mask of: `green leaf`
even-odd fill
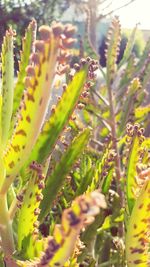
[[[38,234],[31,233],[27,235],[29,236],[24,237],[23,241],[22,239],[22,245],[21,250],[22,251],[18,252],[17,257],[22,258],[26,260],[27,259],[31,260],[37,257],[40,257],[41,253],[45,248],[45,245],[47,241],[47,238],[45,238],[39,239],[39,238]]]
[[[126,244],[126,255],[128,266],[129,267],[139,266],[142,267],[148,267],[150,262],[150,253],[149,249],[150,239],[150,232],[149,234],[150,226],[150,178],[149,169],[148,172],[147,180],[141,190],[140,194],[137,199],[136,201],[130,217],[128,227],[127,225]]]
[[[6,34],[3,41],[2,50],[2,55],[1,53],[2,61],[2,109],[1,119],[2,135],[2,143],[3,147],[5,146],[7,141],[8,137],[9,130],[13,107],[13,102],[14,88],[13,90],[14,84],[14,64],[13,45],[13,40],[14,32],[10,28],[6,33]]]
[[[150,112],[150,105],[146,105],[148,106],[138,107],[135,109],[135,118],[139,120],[140,119],[144,120],[145,116],[146,118]]]
[[[112,148],[112,143],[110,143],[105,149],[104,151],[101,159],[97,161],[97,163],[95,169],[95,173],[94,173],[92,182],[88,189],[90,191],[100,187],[101,188],[103,193],[106,193],[109,189],[113,177],[114,169],[114,163],[115,153],[113,149]]]
[[[128,124],[127,127],[127,136],[128,134],[127,141],[127,150],[128,152],[126,154],[127,161],[125,164],[127,169],[126,174],[126,187],[128,208],[130,213],[131,213],[132,210],[135,202],[136,196],[136,190],[138,187],[137,181],[136,179],[138,175],[137,167],[138,163],[140,163],[141,152],[143,151],[143,147],[141,145],[143,141],[142,131],[141,130],[139,126],[137,125],[131,126],[133,125]]]
[[[129,119],[129,115],[134,111],[135,103],[135,96],[136,96],[138,92],[141,87],[141,86],[140,82],[138,78],[134,78],[131,82],[128,88],[128,92],[127,93],[126,98],[122,106],[121,112],[120,123],[119,127],[118,128],[118,136],[121,136],[123,132],[125,129],[126,123],[127,123]]]
[[[14,179],[16,175],[20,170],[28,158],[35,143],[40,132],[42,125],[43,121],[45,117],[49,102],[50,94],[50,88],[52,84],[55,72],[57,60],[58,53],[60,52],[60,48],[61,36],[55,34],[55,27],[54,29],[47,26],[43,26],[39,29],[42,40],[36,41],[35,45],[36,49],[36,53],[32,54],[32,59],[35,64],[33,65],[29,65],[27,69],[26,86],[26,90],[24,93],[24,97],[22,101],[20,109],[18,112],[18,118],[16,126],[12,135],[11,139],[8,144],[6,150],[4,154],[4,161],[7,174],[7,178],[5,179],[4,184],[2,189],[3,193],[7,190],[11,183]]]
[[[26,240],[26,243],[29,235],[33,234],[37,229],[36,225],[37,223],[37,219],[40,211],[39,208],[40,203],[43,197],[41,193],[44,186],[44,180],[43,182],[44,177],[42,174],[42,168],[39,164],[33,163],[32,163],[30,167],[31,171],[30,172],[30,178],[28,183],[24,194],[18,196],[19,200],[23,201],[21,208],[19,212],[18,223],[18,247],[19,251],[23,249],[25,255],[25,247],[22,247],[23,240],[27,239]]]
[[[87,171],[87,173],[83,176],[80,184],[76,192],[76,196],[83,194],[85,192],[86,192],[87,189],[90,184],[91,184],[94,173],[94,169],[92,167],[92,169]]]
[[[149,58],[150,44],[150,38],[146,43],[146,45],[142,55],[140,58],[140,59],[136,67],[136,73],[141,72],[139,71],[143,70],[143,66],[144,67],[146,63],[148,58]]]
[[[137,24],[136,26],[133,30],[127,43],[122,59],[119,64],[119,68],[125,63],[127,62],[130,56],[131,55],[135,40],[136,33],[137,29]]]
[[[47,178],[46,186],[44,190],[43,191],[43,196],[44,196],[43,200],[40,205],[41,211],[39,218],[41,222],[44,218],[46,216],[50,209],[53,201],[55,199],[58,192],[60,190],[66,176],[68,174],[72,167],[75,162],[83,150],[89,139],[90,135],[90,130],[86,129],[75,138],[66,151],[60,160],[60,161],[56,166],[54,170],[51,175]]]
[[[26,31],[25,36],[22,41],[22,46],[21,59],[19,63],[19,70],[16,85],[15,83],[14,93],[13,112],[14,115],[19,107],[22,95],[25,88],[24,80],[26,76],[26,68],[29,64],[30,60],[30,55],[31,57],[32,52],[34,52],[34,47],[33,42],[35,41],[36,37],[36,26],[37,28],[36,22],[34,19],[29,25]]]
[[[102,184],[102,193],[106,194],[106,192],[107,194],[110,188],[111,184],[111,183],[113,179],[113,175],[115,171],[114,166],[114,164],[112,164],[109,169],[108,172],[108,173],[104,180]]]
[[[72,80],[68,85],[61,98],[56,107],[55,111],[52,115],[51,113],[50,119],[46,122],[40,135],[34,147],[30,157],[29,162],[33,161],[31,160],[35,160],[40,163],[44,161],[48,156],[52,150],[60,134],[64,128],[70,117],[78,101],[80,95],[82,91],[87,78],[88,69],[87,66],[86,66],[76,73]]]
[[[95,169],[94,168],[92,165],[92,161],[90,157],[87,155],[85,153],[81,159],[80,169],[79,172],[79,176],[78,180],[79,180],[77,187],[77,189],[75,195],[78,196],[84,193],[87,189],[90,184],[91,184],[93,177]]]
[[[79,235],[81,230],[88,224],[92,223],[95,216],[99,214],[100,208],[106,208],[106,203],[103,195],[96,191],[89,194],[84,195],[80,196],[73,201],[71,208],[64,211],[62,216],[61,225],[56,225],[54,229],[53,237],[49,237],[46,245],[46,249],[44,250],[42,256],[37,259],[31,262],[24,262],[18,261],[19,266],[24,266],[28,267],[35,266],[40,266],[44,265],[49,266],[64,266],[64,265],[73,253],[77,242],[77,239]]]
[[[127,65],[124,71],[124,73],[121,78],[120,81],[118,88],[117,86],[116,95],[116,100],[117,98],[116,102],[120,102],[120,99],[122,99],[127,91],[129,85],[135,74],[135,56],[133,55],[131,55],[127,63]]]
[[[106,58],[107,76],[107,85],[108,87],[112,84],[117,67],[116,63],[117,61],[118,54],[120,42],[121,34],[120,24],[118,19],[116,16],[112,21],[112,22],[108,35],[107,49],[106,54]]]

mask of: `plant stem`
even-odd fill
[[[7,196],[5,195],[0,195],[0,230],[1,239],[2,243],[2,247],[4,254],[5,257],[11,257],[14,251],[14,243],[12,227],[12,221],[10,221],[9,216],[7,202]]]
[[[17,209],[17,199],[15,198],[12,203],[9,209],[9,216],[10,220],[14,220],[13,219],[16,213]]]
[[[113,103],[113,99],[112,90],[111,86],[108,86],[108,95],[109,99],[110,109],[111,130],[113,146],[114,149],[116,154],[115,161],[116,177],[116,181],[118,195],[120,196],[121,209],[122,208],[124,207],[124,199],[123,190],[121,188],[121,170],[120,157],[117,144],[116,124],[115,115],[114,107]],[[123,237],[124,235],[124,227],[122,221],[119,226],[119,232],[118,230],[119,237]]]

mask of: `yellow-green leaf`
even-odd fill
[[[49,237],[48,243],[46,248],[40,258],[34,261],[30,262],[24,262],[18,261],[19,266],[24,266],[28,267],[35,266],[39,267],[43,265],[51,267],[58,266],[63,266],[72,255],[77,241],[78,236],[81,230],[88,224],[92,223],[95,217],[99,212],[101,208],[106,208],[106,205],[104,197],[101,193],[95,191],[95,192],[80,196],[73,201],[71,208],[64,211],[62,216],[61,225],[56,225],[54,231],[53,237]]]
[[[137,168],[138,163],[140,163],[140,158],[143,148],[141,145],[143,141],[143,137],[142,135],[143,133],[140,128],[139,125],[135,124],[133,127],[131,124],[128,124],[127,127],[127,146],[126,161],[125,163],[127,168],[126,175],[126,182],[127,188],[126,186],[127,199],[128,207],[130,214],[132,210],[135,202],[136,196],[136,191],[138,188],[137,179],[138,175]]]
[[[43,188],[44,188],[44,177],[42,174],[42,168],[40,165],[33,162],[30,167],[31,171],[30,172],[30,178],[28,184],[26,185],[26,189],[24,194],[18,196],[18,200],[20,197],[23,202],[19,212],[18,223],[18,247],[19,251],[24,249],[24,255],[25,253],[25,249],[22,245],[23,241],[28,238],[28,236],[32,234],[33,232],[37,230],[36,223],[37,225],[37,219],[39,215],[40,211],[39,206],[43,196],[41,193]]]
[[[127,225],[126,244],[126,255],[128,266],[129,267],[139,266],[140,267],[148,267],[150,264],[150,253],[149,249],[150,239],[150,181],[149,179],[150,177],[148,173],[148,179],[141,190],[140,194],[136,201],[130,217],[128,227]]]
[[[2,56],[2,93],[1,91],[2,97],[2,112],[1,116],[2,138],[2,143],[3,147],[5,146],[7,141],[8,137],[9,130],[13,107],[14,84],[14,64],[13,45],[13,40],[14,32],[10,28],[6,33],[6,34],[3,41],[1,58]]]
[[[63,182],[66,176],[69,172],[71,168],[83,150],[89,139],[90,134],[90,130],[86,129],[77,136],[70,145],[56,166],[54,170],[51,175],[47,178],[46,186],[44,190],[43,191],[43,200],[40,205],[41,211],[39,218],[41,220],[43,220],[45,215],[46,216],[50,209],[52,204],[52,201],[55,199],[56,195],[61,188]]]
[[[26,68],[29,64],[30,60],[30,55],[31,57],[32,52],[34,52],[34,47],[33,42],[35,41],[36,37],[36,26],[37,28],[36,22],[34,19],[29,25],[26,31],[25,36],[22,41],[22,45],[21,58],[19,64],[19,70],[16,85],[15,83],[14,94],[13,109],[13,113],[14,115],[19,107],[22,95],[25,88],[24,79],[26,76]]]
[[[51,29],[51,28],[47,26],[43,26],[39,29],[41,37],[41,40],[35,42],[36,52],[32,56],[33,65],[29,65],[27,69],[26,86],[26,90],[24,93],[24,97],[21,104],[15,129],[5,151],[4,156],[4,161],[7,174],[2,190],[3,194],[8,188],[16,175],[24,164],[28,158],[35,143],[40,132],[46,113],[49,102],[50,94],[50,87],[51,87],[56,69],[57,57],[60,50],[61,35],[56,33],[56,27]]]
[[[54,111],[51,115],[49,120],[46,122],[40,135],[31,154],[29,161],[30,163],[33,159],[34,160],[38,161],[40,163],[46,159],[50,153],[64,127],[68,121],[77,103],[86,81],[88,72],[88,68],[86,65],[85,67],[75,74],[73,78],[69,83],[67,87],[57,105]]]
[[[120,40],[121,34],[120,23],[118,17],[115,17],[112,21],[112,22],[108,35],[107,49],[106,54],[106,59],[107,59],[106,63],[107,69],[107,85],[110,86],[113,81],[115,72],[116,72],[117,66],[116,64],[119,50]]]

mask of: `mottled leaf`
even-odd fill
[[[72,167],[75,162],[83,150],[89,139],[90,134],[90,130],[86,129],[75,138],[66,151],[56,166],[54,170],[51,175],[47,178],[46,186],[44,190],[43,191],[43,195],[44,197],[40,207],[41,208],[41,212],[39,218],[42,221],[49,211],[53,201],[55,199],[58,192],[61,188],[63,182],[67,174],[68,174]]]
[[[64,211],[62,216],[61,225],[56,225],[54,231],[53,237],[49,237],[48,243],[46,248],[40,258],[34,261],[30,262],[17,262],[21,266],[31,267],[36,266],[38,267],[43,266],[51,266],[51,267],[59,265],[60,266],[64,266],[64,265],[72,254],[73,254],[77,239],[80,232],[86,225],[92,223],[95,217],[99,212],[101,208],[106,208],[106,204],[103,195],[96,191],[82,196],[75,199],[70,208]]]
[[[117,66],[116,64],[118,55],[120,42],[121,34],[120,24],[118,19],[116,16],[112,21],[112,22],[108,35],[107,47],[106,56],[107,62],[106,60],[107,74],[107,83],[108,87],[112,84],[114,77],[115,71],[116,73]]]
[[[57,24],[53,29],[47,26],[43,26],[39,29],[42,40],[35,42],[36,52],[32,56],[32,60],[34,63],[34,65],[29,65],[27,69],[26,86],[26,90],[24,93],[24,97],[22,101],[18,115],[17,123],[11,138],[4,154],[4,160],[7,173],[7,177],[3,186],[2,191],[6,191],[16,175],[20,170],[23,165],[28,158],[33,147],[40,132],[46,113],[49,102],[50,94],[50,88],[52,84],[55,72],[58,53],[59,53],[60,49],[61,36],[57,34],[56,29]]]
[[[55,109],[51,115],[49,120],[46,122],[40,135],[31,154],[29,161],[35,160],[41,163],[48,156],[52,150],[60,134],[64,128],[70,117],[78,101],[80,95],[82,91],[87,78],[88,69],[87,66],[86,66],[76,73],[72,80],[68,85],[57,105]]]
[[[30,175],[30,179],[27,185],[26,186],[25,193],[19,194],[18,198],[22,204],[19,212],[18,223],[18,248],[20,252],[20,250],[24,250],[26,249],[22,246],[23,240],[29,238],[27,237],[33,233],[33,232],[37,230],[37,219],[40,212],[39,206],[43,196],[41,193],[44,186],[44,177],[42,174],[42,168],[40,165],[33,162],[30,167],[31,168]]]
[[[138,188],[138,180],[137,182],[138,176],[138,170],[137,168],[139,163],[141,163],[140,159],[142,154],[143,148],[141,145],[143,141],[143,133],[142,129],[140,129],[139,125],[135,125],[133,126],[130,124],[128,124],[127,127],[127,145],[126,160],[125,164],[127,169],[126,172],[126,186],[127,200],[129,212],[131,213],[132,210],[135,202],[136,196],[136,191]]]
[[[123,56],[119,64],[119,68],[120,67],[125,63],[126,63],[131,55],[135,40],[136,33],[137,29],[137,24],[136,26],[133,30],[126,45],[126,47],[124,51]]]
[[[129,267],[139,266],[140,267],[146,267],[150,266],[150,253],[149,249],[150,239],[150,189],[150,177],[148,172],[148,179],[141,190],[140,194],[137,199],[133,208],[129,222],[127,226],[126,243],[126,255],[128,266]]]
[[[27,29],[26,30],[25,36],[22,41],[22,45],[21,58],[19,64],[19,70],[17,79],[14,90],[14,96],[13,109],[13,113],[14,115],[19,107],[22,95],[25,88],[24,79],[26,76],[26,67],[29,65],[30,61],[30,57],[32,53],[33,51],[34,53],[34,46],[33,42],[35,41],[36,37],[36,26],[37,28],[36,22],[34,19],[29,25]]]
[[[2,112],[1,117],[2,137],[2,143],[3,147],[5,146],[7,141],[8,137],[9,130],[13,107],[13,102],[14,88],[13,90],[14,84],[14,64],[13,45],[13,40],[14,32],[10,28],[6,33],[6,34],[3,41],[1,59],[2,57],[2,93],[1,91],[2,97]]]

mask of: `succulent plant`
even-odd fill
[[[135,27],[125,50],[121,62],[117,65],[117,60],[120,44],[121,28],[118,18],[114,18],[108,36],[106,56],[107,60],[106,69],[102,69],[97,60],[80,58],[72,69],[69,65],[70,49],[75,41],[74,37],[75,27],[69,24],[64,25],[54,22],[51,27],[42,25],[39,29],[39,40],[36,39],[36,22],[33,20],[28,27],[23,40],[18,75],[14,80],[13,51],[14,31],[10,28],[4,37],[1,56],[2,84],[0,99],[0,200],[0,266],[20,266],[24,267],[49,266],[79,267],[86,266],[109,266],[118,267],[150,266],[150,255],[149,251],[150,237],[149,233],[150,225],[150,172],[149,153],[150,141],[149,136],[144,135],[144,130],[148,131],[148,114],[150,109],[148,103],[143,104],[146,93],[145,89],[149,83],[149,60],[150,42],[148,42],[139,61],[135,61],[132,49],[136,32]],[[63,92],[57,99],[57,103],[53,103],[53,95],[57,82]],[[96,77],[96,73],[101,71],[102,75],[100,83]],[[62,75],[65,76],[66,84],[61,83]]]
[[[0,149],[0,216],[1,256],[1,266],[14,266],[63,266],[70,258],[73,254],[76,245],[76,241],[82,228],[93,221],[95,216],[99,213],[100,209],[106,207],[105,199],[100,192],[95,192],[78,197],[73,203],[71,207],[67,209],[63,212],[60,226],[55,224],[53,237],[48,234],[46,238],[42,236],[39,226],[54,206],[53,203],[66,178],[76,160],[80,157],[90,137],[90,129],[82,129],[74,139],[71,134],[70,142],[63,151],[59,161],[55,165],[53,169],[49,169],[50,163],[50,159],[55,150],[56,145],[62,135],[66,133],[65,129],[70,120],[75,108],[79,103],[79,99],[83,91],[87,90],[86,84],[91,79],[95,62],[91,61],[81,60],[80,65],[75,66],[74,73],[69,75],[69,80],[67,85],[63,86],[64,91],[55,108],[51,106],[51,113],[49,117],[49,104],[56,74],[67,72],[68,50],[76,40],[72,37],[76,29],[71,24],[63,25],[60,23],[53,23],[52,27],[46,26],[40,26],[39,31],[40,40],[36,40],[36,22],[33,20],[28,27],[23,41],[18,74],[16,83],[14,83],[14,75],[13,44],[15,33],[11,28],[7,31],[3,41],[1,57],[2,63],[2,85],[0,99],[0,112],[1,116],[0,131],[0,138],[1,142]]]
[[[128,42],[121,62],[117,65],[117,59],[121,42],[121,28],[119,20],[116,16],[112,21],[108,34],[106,56],[106,70],[99,66],[99,77],[89,90],[90,96],[87,102],[83,100],[85,107],[83,111],[83,115],[86,124],[92,127],[94,133],[92,137],[92,148],[89,152],[91,163],[93,169],[92,178],[88,190],[94,190],[100,187],[108,200],[108,208],[106,214],[103,214],[104,221],[95,221],[83,235],[82,239],[88,247],[91,239],[93,241],[92,248],[94,252],[93,261],[93,266],[149,266],[150,262],[150,255],[148,247],[150,242],[149,230],[150,228],[150,218],[149,211],[150,199],[148,195],[149,187],[149,121],[149,103],[145,96],[148,96],[149,72],[149,59],[150,43],[147,42],[144,52],[140,59],[137,61],[132,53],[136,31],[135,27]],[[85,256],[82,252],[83,259],[89,251],[85,249]],[[145,129],[148,137],[144,136]]]

